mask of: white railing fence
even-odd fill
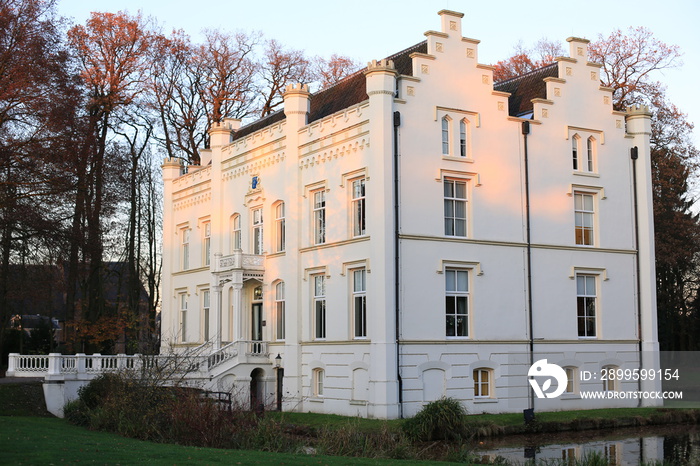
[[[69,374],[95,376],[100,374],[125,370],[151,370],[166,369],[174,374],[202,375],[216,367],[241,355],[246,357],[263,358],[269,357],[268,342],[253,340],[243,340],[230,343],[216,351],[207,355],[202,354],[194,355],[143,355],[139,354],[131,355],[120,354],[116,355],[87,354],[64,355],[57,353],[52,353],[48,355],[23,355],[16,353],[9,353],[7,377],[40,377],[65,375]]]

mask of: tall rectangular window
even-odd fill
[[[203,225],[204,229],[203,246],[204,263],[207,267],[211,262],[211,223],[206,221]]]
[[[204,290],[202,294],[202,300],[203,322],[203,334],[204,342],[208,341],[210,337],[210,290]]]
[[[180,323],[179,329],[180,337],[181,342],[187,342],[187,309],[188,305],[187,300],[187,293],[180,293],[178,296],[179,305]]]
[[[354,338],[366,338],[367,336],[366,286],[366,269],[362,268],[352,272],[353,288],[352,293]]]
[[[312,380],[313,386],[313,392],[314,396],[318,397],[322,397],[324,393],[324,369],[314,369],[313,374]]]
[[[189,270],[189,250],[190,232],[189,228],[183,228],[181,231],[181,262],[182,270]]]
[[[452,236],[466,237],[467,233],[467,190],[465,181],[451,180],[446,179],[444,182],[444,221],[445,235]]]
[[[257,208],[252,210],[252,222],[253,254],[262,254],[264,250],[263,243],[263,212],[262,208]]]
[[[277,340],[285,340],[285,286],[284,282],[279,282],[275,287],[275,335]]]
[[[235,214],[231,220],[231,252],[242,249],[241,234],[241,219],[239,214]]]
[[[352,181],[352,194],[351,207],[352,213],[353,235],[354,237],[366,235],[365,202],[365,178],[362,178]]]
[[[450,143],[449,145],[450,133],[449,128],[450,122],[449,118],[446,116],[441,119],[441,130],[442,152],[443,155],[450,155]]]
[[[314,244],[321,244],[325,243],[326,235],[326,208],[325,191],[321,190],[313,193],[313,218],[314,240]]]
[[[573,169],[578,171],[579,167],[578,146],[579,146],[580,138],[577,136],[575,136],[571,138],[572,142],[572,153]]]
[[[586,168],[588,172],[593,172],[594,166],[594,141],[592,138],[588,138],[587,141],[587,168]]]
[[[594,194],[574,192],[575,210],[575,240],[577,245],[585,245],[590,246],[594,245],[594,222],[595,218],[594,205]]]
[[[314,337],[317,339],[326,339],[326,300],[325,279],[325,275],[315,275],[313,278],[313,314]]]
[[[469,280],[469,274],[468,270],[452,269],[445,270],[446,298],[445,313],[446,311],[446,337],[468,337],[468,332]]]
[[[465,120],[460,120],[460,157],[467,157],[467,124]]]
[[[281,252],[285,250],[286,237],[285,236],[285,206],[284,202],[279,202],[275,207],[275,252]]]
[[[591,275],[580,274],[576,275],[577,293],[577,310],[578,336],[583,338],[590,337],[596,337],[596,311],[597,303],[596,280],[596,275]]]
[[[493,371],[490,369],[484,368],[481,368],[473,370],[474,388],[474,394],[475,398],[487,398],[491,396],[491,381],[493,377]]]

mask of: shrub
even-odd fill
[[[78,399],[66,403],[63,409],[65,419],[71,423],[82,427],[86,427],[90,425],[90,415],[89,410],[86,406],[85,403]]]
[[[418,414],[412,418],[406,420],[402,426],[404,431],[408,437],[414,440],[425,441],[445,440],[454,441],[469,438],[469,432],[465,420],[466,410],[458,400],[444,397],[425,405]]]

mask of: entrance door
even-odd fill
[[[251,324],[251,340],[256,341],[262,341],[262,330],[263,324],[262,303],[252,303]],[[262,345],[260,344],[253,343],[252,348],[252,353],[262,353]]]

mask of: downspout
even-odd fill
[[[633,192],[634,212],[634,222],[635,244],[636,253],[635,257],[637,296],[638,341],[639,359],[639,367],[641,372],[643,367],[642,362],[642,351],[643,347],[642,340],[642,328],[641,305],[641,285],[639,251],[639,236],[638,213],[637,173],[638,146],[633,146],[630,151],[630,155],[632,162]],[[638,390],[642,392],[641,376],[638,381]],[[642,405],[641,397],[638,401],[638,408]]]
[[[525,196],[526,235],[527,253],[527,281],[526,285],[528,298],[527,307],[529,331],[529,360],[530,368],[534,363],[534,332],[533,315],[532,292],[532,258],[531,235],[530,199],[529,176],[528,141],[527,137],[530,132],[530,125],[529,121],[522,121],[522,129],[524,153]],[[534,416],[535,402],[534,391],[530,386],[529,393],[529,400],[528,407],[530,411],[530,415]],[[526,421],[528,417],[526,414]]]
[[[401,373],[400,346],[400,263],[399,254],[400,254],[399,243],[399,159],[398,131],[401,121],[400,112],[396,111],[393,114],[393,163],[394,205],[394,255],[395,261],[394,266],[395,280],[395,331],[396,353],[396,364],[398,391],[398,397],[399,419],[403,418],[403,393]]]

